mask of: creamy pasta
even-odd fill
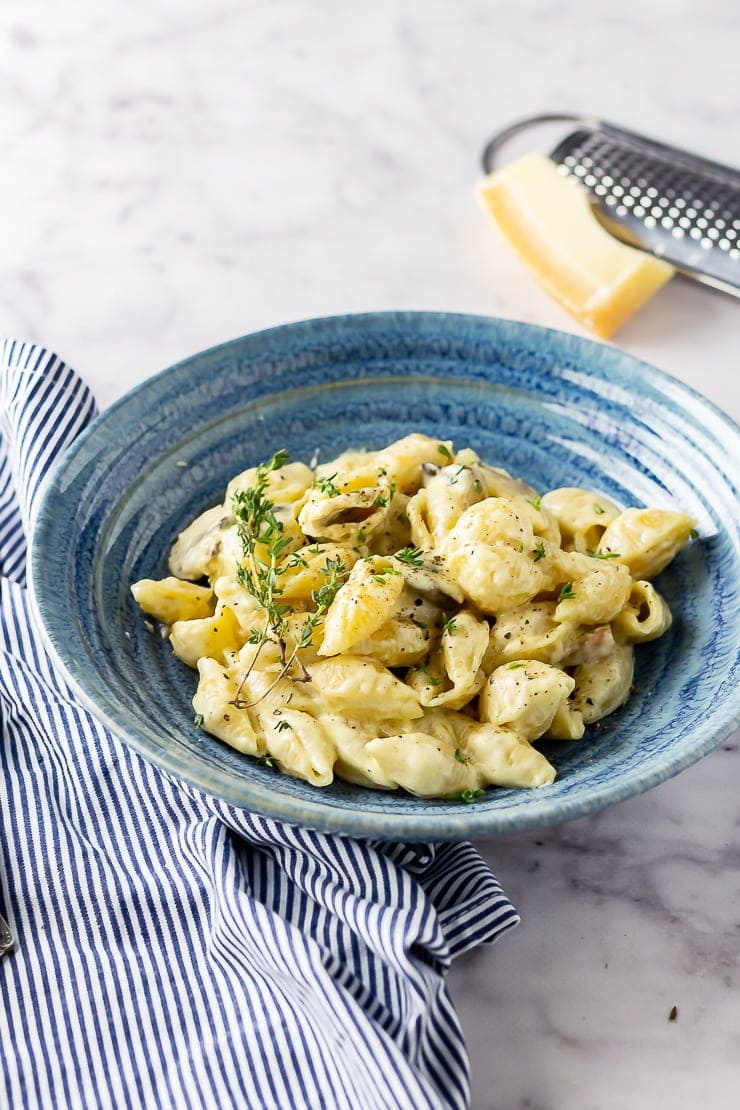
[[[314,470],[280,452],[272,460],[233,478],[222,504],[207,510],[180,533],[170,552],[168,578],[135,582],[131,592],[144,611],[166,625],[174,654],[199,673],[193,704],[197,723],[228,745],[319,787],[338,777],[366,786],[472,801],[489,786],[537,787],[552,783],[556,771],[535,744],[539,739],[579,740],[588,727],[625,703],[633,682],[633,644],[659,637],[672,623],[669,608],[650,581],[691,538],[695,522],[678,511],[620,508],[596,492],[562,487],[540,496],[523,481],[481,461],[472,450],[414,433],[376,452],[348,452]]]

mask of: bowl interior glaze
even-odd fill
[[[539,827],[585,814],[654,786],[705,755],[737,726],[740,713],[738,646],[740,582],[737,487],[740,434],[730,420],[686,386],[613,348],[569,335],[511,321],[436,313],[379,313],[308,321],[249,335],[193,356],[144,383],[100,416],[66,453],[46,488],[33,539],[31,578],[35,604],[55,656],[81,699],[111,730],[146,758],[185,781],[236,805],[314,828],[370,837],[458,839]],[[257,764],[194,727],[191,702],[196,676],[175,658],[157,631],[151,632],[129,594],[133,580],[166,574],[166,557],[176,533],[198,513],[221,500],[229,477],[285,448],[298,460],[329,459],[348,447],[377,448],[413,430],[472,446],[489,463],[504,467],[542,491],[562,485],[585,486],[620,503],[678,508],[696,518],[700,535],[656,581],[674,613],[674,626],[660,641],[637,648],[635,692],[626,706],[578,741],[543,746],[559,772],[554,785],[533,791],[494,789],[472,804],[366,790],[339,782],[322,791]]]

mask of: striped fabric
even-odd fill
[[[318,834],[235,809],[170,779],[123,746],[78,705],[51,664],[29,615],[25,584],[26,540],[43,477],[55,458],[95,413],[92,397],[79,378],[56,357],[33,345],[5,341],[0,350],[2,453],[0,460],[2,835],[0,843],[0,908],[15,938],[15,948],[0,961],[0,1106],[12,1108],[184,1108],[353,1107],[465,1107],[469,1100],[469,1072],[464,1040],[443,979],[452,957],[507,930],[518,917],[471,844],[384,844]]]

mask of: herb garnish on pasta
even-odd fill
[[[564,487],[541,494],[506,471],[486,464],[470,449],[414,433],[375,452],[352,451],[313,469],[281,452],[230,481],[223,503],[202,514],[179,534],[169,556],[170,577],[136,582],[131,591],[144,612],[165,623],[175,655],[199,672],[193,703],[197,725],[248,756],[321,787],[338,777],[366,786],[475,802],[488,786],[539,787],[552,783],[556,771],[536,745],[541,738],[583,742],[587,727],[623,705],[633,684],[634,644],[660,636],[672,623],[668,606],[650,582],[694,535],[694,520],[674,510],[620,508],[595,491]]]

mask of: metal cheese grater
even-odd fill
[[[521,120],[495,135],[485,148],[482,162],[487,173],[492,171],[496,152],[514,134],[543,123],[576,123],[578,128],[559,141],[550,156],[564,172],[579,180],[590,193],[596,214],[614,235],[669,262],[685,275],[740,297],[740,171],[653,140],[601,120],[577,116],[548,114]]]

